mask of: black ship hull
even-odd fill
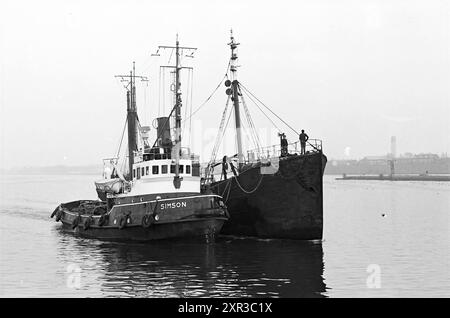
[[[257,165],[250,167],[243,167],[242,172],[237,176],[211,184],[211,190],[218,195],[222,196],[227,206],[230,217],[229,221],[224,226],[221,233],[230,235],[251,236],[263,238],[274,238],[304,240],[322,239],[323,231],[323,185],[322,180],[327,158],[320,152],[303,155],[292,155],[280,158],[278,171],[273,174],[261,174],[261,168]]]

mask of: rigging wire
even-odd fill
[[[124,126],[122,133],[122,134],[119,145],[116,157],[118,158],[120,153],[121,148],[124,137],[125,132],[127,125],[127,123],[128,119],[126,115]]]
[[[189,124],[189,145],[191,144],[192,126],[192,115],[193,97],[193,70],[191,70],[191,77],[190,84],[191,82],[190,97],[190,107]]]
[[[145,87],[143,88],[144,94],[144,108],[145,122],[148,118],[149,121],[151,115],[149,103],[150,97],[149,95],[147,99],[147,90],[149,91],[148,94],[150,95],[149,85],[147,80]]]
[[[240,86],[249,94],[253,97],[263,106],[268,110],[281,121],[289,128],[298,135],[298,132],[291,126],[279,116],[274,112],[267,106],[261,101],[253,94],[241,83],[240,82]]]
[[[186,101],[184,106],[185,110],[184,118],[187,118],[187,114],[189,106],[189,97],[190,79],[190,75],[191,69],[188,69],[187,79],[186,92],[186,97],[185,101]],[[185,131],[186,123],[187,125],[187,120],[183,120],[183,132]]]
[[[224,111],[223,112],[221,120],[215,141],[210,162],[210,164],[214,162],[216,158],[217,154],[221,141],[222,138],[224,134],[224,125],[226,127],[231,116],[231,112],[230,111],[230,116],[228,118],[226,126],[225,123],[228,110],[229,104],[229,102],[231,98],[232,97],[228,96]]]
[[[252,141],[250,141],[249,136],[250,135],[252,138],[252,134],[250,134],[247,132],[247,127],[245,127],[245,124],[244,126],[242,122],[241,124],[241,128],[243,132],[244,130],[244,136],[245,134],[246,141],[248,145],[251,145],[252,142],[254,143],[253,137],[252,140]],[[237,134],[236,137],[237,139]],[[236,141],[237,143],[237,140]]]
[[[210,162],[215,162],[216,155],[218,148],[219,141],[221,137],[223,127],[225,122],[228,109],[229,99],[228,97],[227,102],[225,108],[223,112],[221,120],[218,131],[217,132],[217,136],[216,136],[213,148],[211,157]]]
[[[251,146],[253,142],[253,144],[256,148],[257,146],[257,145],[254,138],[252,128],[249,122],[247,115],[244,112],[244,116],[246,120],[247,125],[246,124],[245,126],[243,121],[241,121],[241,131],[243,131],[243,133],[247,142],[248,145]],[[237,130],[236,132],[236,145],[237,143]],[[236,148],[237,150],[237,145]],[[250,139],[249,137],[250,135]]]
[[[205,101],[193,111],[190,117],[185,120],[189,119],[197,113],[203,106],[209,102],[209,101],[219,88],[226,78],[228,78],[228,71],[230,66],[230,62],[229,61],[225,74],[217,86]]]
[[[123,158],[124,158],[122,162],[121,171],[124,175],[126,171],[128,173],[130,172],[125,170],[126,169],[128,169],[128,163],[127,158],[128,158],[127,154],[124,154]],[[129,147],[128,146],[127,140],[125,144],[126,146],[125,148]]]
[[[171,53],[169,57],[168,63],[169,65],[171,60],[174,50],[172,47]]]
[[[281,131],[281,130],[276,124],[264,111],[255,101],[246,91],[243,91],[246,95],[255,105],[273,125],[277,128],[280,133]]]
[[[231,118],[234,113],[234,108],[232,107],[229,115],[223,130],[223,133],[219,142],[219,144],[217,150],[217,152],[219,148],[224,136],[225,136],[226,132],[226,128],[227,128]],[[235,143],[235,148],[237,148],[237,146]],[[214,160],[215,162],[215,158],[216,158],[215,156]],[[217,154],[216,155],[217,157]]]
[[[152,60],[153,56],[150,55],[148,58],[143,64],[142,69],[143,67],[142,73],[145,73],[150,70],[150,69],[154,64],[153,65]],[[144,65],[148,63],[149,63],[148,65]]]
[[[162,77],[163,75],[162,84],[162,94],[163,98],[162,109],[162,114],[166,113],[165,112],[165,92],[164,94],[165,90],[165,69],[162,69]]]
[[[192,113],[190,117],[185,120],[190,119],[191,119],[191,117],[195,115],[203,106],[209,102],[212,97],[216,92],[219,88],[223,82],[226,77],[227,79],[227,73],[221,80],[217,86],[204,102],[198,107]]]
[[[143,138],[142,137],[142,126],[139,120],[139,118],[137,115],[136,121],[137,125],[138,141],[142,142]],[[136,147],[139,149],[138,143],[137,145],[136,143]]]
[[[253,140],[256,149],[257,148],[261,148],[261,143],[258,135],[256,132],[256,128],[254,124],[253,120],[250,114],[249,110],[247,106],[244,98],[242,94],[242,102],[244,109],[245,112],[244,113],[248,124],[250,128],[251,136]]]
[[[161,115],[161,86],[162,79],[161,81],[162,76],[161,67],[159,70],[158,91],[158,117],[162,116]]]

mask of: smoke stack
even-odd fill
[[[170,131],[170,122],[169,117],[160,117],[158,118],[157,119],[157,124],[158,124],[157,128],[158,146],[165,148],[170,148],[172,147],[172,143]]]
[[[391,136],[391,156],[392,158],[396,158],[397,154],[396,149],[396,136]]]

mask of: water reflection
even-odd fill
[[[82,268],[83,288],[90,294],[98,296],[147,297],[323,297],[326,287],[323,278],[323,252],[321,243],[274,240],[262,240],[224,237],[220,237],[216,243],[210,244],[195,242],[171,242],[127,243],[107,242],[80,238],[58,230],[59,257],[65,262],[76,261]]]
[[[0,188],[9,190],[0,194],[0,297],[57,297],[162,296],[267,296],[290,297],[316,296],[345,297],[450,297],[449,252],[450,248],[448,213],[450,188],[448,183],[418,182],[394,183],[335,181],[333,176],[324,179],[324,240],[322,244],[295,242],[246,240],[223,238],[214,245],[183,243],[121,244],[82,239],[59,231],[60,225],[48,217],[58,203],[81,198],[92,198],[92,188],[85,185],[92,184],[92,176],[13,176],[0,178]],[[382,289],[366,288],[368,264],[379,264],[382,269]],[[67,287],[72,263],[81,267],[81,289]]]

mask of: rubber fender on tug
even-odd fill
[[[90,216],[86,218],[83,223],[83,229],[85,230],[89,229],[94,222],[94,220],[92,216]]]
[[[52,213],[50,217],[51,218],[53,218],[57,213],[60,209],[61,207],[61,205],[59,205]]]
[[[99,226],[103,226],[108,223],[109,219],[109,215],[107,214],[102,214],[99,219],[98,224]]]
[[[128,223],[132,223],[132,221],[130,215],[131,214],[126,214],[128,215],[124,215],[120,218],[119,223],[119,229],[122,229],[126,227]]]
[[[226,210],[227,209],[223,210],[216,208],[210,208],[206,209],[196,210],[194,213],[195,216],[200,217],[211,217],[224,216],[224,215],[228,217],[227,215],[228,211]]]
[[[64,212],[60,209],[58,209],[57,213],[56,211],[55,221],[58,222],[61,220],[63,213]]]
[[[147,214],[143,216],[142,221],[142,225],[144,228],[148,228],[155,223],[155,219],[153,215],[154,214]]]
[[[95,215],[101,214],[97,212],[100,212],[98,211],[104,210],[105,213],[106,211],[104,206],[96,206],[93,211],[92,213]]]

